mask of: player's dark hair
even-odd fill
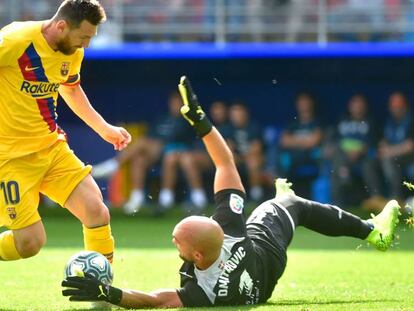
[[[78,28],[81,23],[86,20],[93,25],[97,26],[98,25],[106,20],[106,15],[104,9],[101,5],[97,0],[65,0],[61,5],[58,10],[55,16],[55,19],[62,19],[68,22],[69,25],[74,28]]]

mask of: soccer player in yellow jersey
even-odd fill
[[[56,100],[60,93],[67,105],[89,126],[117,150],[125,148],[132,138],[125,129],[110,125],[93,109],[81,87],[79,74],[84,52],[97,32],[98,25],[105,20],[105,12],[97,0],[67,0],[62,3],[54,17],[49,20],[36,22],[14,22],[0,30],[0,226],[6,226],[9,230],[0,234],[0,260],[14,260],[35,256],[46,242],[45,230],[38,212],[39,193],[43,193],[66,208],[82,222],[85,248],[102,253],[111,261],[115,243],[109,226],[110,216],[99,189],[90,175],[91,167],[83,164],[68,147],[64,133],[56,123]]]

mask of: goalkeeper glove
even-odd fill
[[[62,290],[62,296],[69,296],[69,301],[105,301],[115,305],[119,304],[122,298],[122,290],[103,283],[98,280],[89,274],[85,274],[85,277],[75,276],[70,276],[63,280],[61,284],[63,287],[67,287],[67,289]]]
[[[212,129],[212,125],[210,121],[202,109],[198,101],[197,95],[193,91],[189,80],[186,76],[182,76],[180,80],[178,87],[180,93],[183,101],[183,105],[181,108],[181,113],[183,116],[190,124],[195,130],[199,138],[201,138],[208,134]]]

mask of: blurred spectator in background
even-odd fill
[[[390,96],[389,103],[389,107],[390,117],[386,123],[384,130],[384,135],[382,140],[379,145],[378,153],[381,160],[389,197],[392,197],[400,200],[403,199],[403,190],[402,185],[403,179],[407,172],[408,167],[414,164],[414,126],[413,117],[410,112],[408,103],[404,94],[400,92],[395,92]]]
[[[246,21],[246,16],[244,11],[246,6],[246,0],[225,0],[226,10],[225,14],[227,19],[226,21],[228,30],[231,35],[229,37],[229,41],[241,41],[240,34],[239,35],[240,30],[243,26]]]
[[[162,117],[151,126],[147,137],[140,137],[137,142],[123,151],[115,158],[110,159],[94,166],[93,175],[96,179],[111,176],[120,166],[130,160],[131,166],[132,190],[128,201],[124,206],[124,210],[126,214],[133,214],[139,210],[145,200],[145,177],[148,170],[162,158],[161,167],[161,188],[159,196],[159,203],[161,208],[165,210],[171,207],[175,202],[175,195],[174,191],[177,177],[177,170],[179,165],[183,171],[189,185],[191,189],[190,198],[195,207],[199,209],[204,208],[207,202],[205,193],[203,189],[199,170],[196,165],[192,148],[193,148],[194,138],[191,128],[181,116],[180,109],[182,105],[180,94],[173,92],[169,99],[169,115]]]
[[[209,112],[210,119],[216,128],[221,132],[224,130],[225,136],[222,137],[226,137],[228,136],[229,126],[230,126],[228,116],[228,108],[225,102],[220,100],[217,100],[212,103],[210,107]]]
[[[266,10],[264,0],[257,0],[253,1],[246,1],[245,8],[246,22],[246,26],[250,33],[251,33],[250,38],[246,38],[250,41],[255,42],[259,42],[263,41],[264,37],[265,24],[264,23]]]
[[[359,187],[353,187],[356,178],[361,178],[370,197],[365,203],[366,209],[373,210],[383,209],[384,203],[384,199],[380,196],[381,192],[381,187],[380,178],[378,174],[378,165],[376,159],[376,148],[378,141],[378,137],[374,123],[368,116],[368,104],[365,96],[358,94],[351,97],[348,106],[347,116],[342,119],[338,124],[335,130],[335,140],[336,146],[332,159],[332,194],[335,204],[340,205],[358,204],[366,194],[362,194],[362,197],[354,195]]]
[[[332,41],[414,41],[414,33],[411,26],[414,19],[413,8],[413,0],[252,0],[121,0],[102,0],[108,9],[108,21],[111,25],[102,30],[98,45],[110,45],[112,37],[115,40],[154,42],[213,41],[247,42],[262,41],[314,42],[326,39]],[[12,0],[0,1],[0,25],[12,20],[29,20],[46,18],[59,1],[53,0],[36,0],[36,6],[32,1]]]
[[[229,117],[230,123],[227,141],[235,156],[236,164],[238,165],[239,171],[248,173],[247,174],[249,189],[249,198],[254,201],[258,201],[262,199],[263,195],[263,190],[261,184],[261,175],[264,162],[262,138],[262,133],[258,124],[250,119],[250,114],[245,104],[241,101],[237,101],[230,106],[229,111]]]
[[[294,42],[303,41],[300,36],[303,32],[306,26],[305,25],[307,21],[307,15],[309,15],[309,12],[312,12],[312,8],[316,8],[317,4],[314,0],[308,1],[304,4],[302,0],[291,0],[286,7],[287,16],[286,27],[286,42]]]
[[[22,1],[21,4],[21,10],[22,18],[25,20],[39,20],[48,18],[50,15],[62,1],[61,1],[40,0],[36,1],[36,7],[34,10],[33,5],[34,4],[30,1]]]
[[[296,98],[295,105],[297,111],[297,115],[292,123],[285,129],[281,135],[280,144],[281,149],[280,158],[280,172],[294,182],[297,194],[304,197],[311,197],[311,185],[314,180],[319,174],[320,154],[321,154],[320,147],[322,139],[322,129],[320,121],[316,118],[316,102],[313,95],[304,92],[298,94]]]
[[[330,11],[329,21],[330,23],[329,27],[333,29],[344,29],[339,33],[340,35],[335,39],[340,39],[340,41],[374,41],[378,39],[378,36],[381,31],[381,27],[384,27],[385,6],[384,1],[378,0],[347,0],[338,5],[333,6]],[[349,27],[349,25],[352,25],[356,28]],[[348,27],[350,31],[343,31],[347,29]]]
[[[402,38],[403,40],[401,41],[410,42],[414,42],[414,28],[407,25],[413,25],[414,21],[414,0],[405,0],[405,3],[406,7],[402,8],[401,12],[400,12],[403,18],[401,24],[404,25],[408,26],[403,34]]]

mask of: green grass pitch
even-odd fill
[[[279,282],[273,295],[267,304],[249,307],[217,308],[213,310],[400,310],[414,310],[414,232],[401,225],[398,231],[399,238],[391,250],[383,253],[374,250],[361,241],[348,238],[327,238],[303,229],[298,229],[288,253],[288,264],[284,275]],[[79,310],[91,308],[88,303],[72,303],[62,296],[60,284],[63,274],[64,264],[72,254],[82,249],[81,225],[64,210],[56,210],[43,217],[48,235],[48,245],[34,258],[13,262],[0,262],[0,310]],[[117,245],[114,265],[115,275],[114,286],[138,289],[149,291],[161,287],[177,287],[179,283],[178,271],[180,260],[171,242],[171,232],[179,216],[173,215],[160,219],[155,219],[145,215],[128,218],[117,213],[113,217],[112,226]]]

